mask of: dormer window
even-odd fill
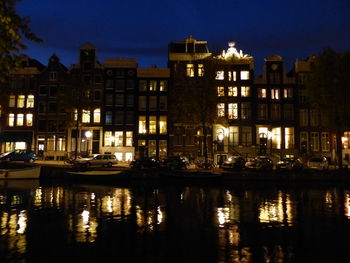
[[[57,81],[57,72],[49,72],[49,80],[52,81]]]
[[[186,76],[189,77],[194,77],[194,64],[187,64],[186,69]]]

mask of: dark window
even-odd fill
[[[118,106],[124,106],[124,94],[115,94],[115,105]]]
[[[113,82],[114,84],[113,80],[108,79],[107,81],[106,79],[106,89],[113,89]]]
[[[132,111],[127,111],[126,114],[126,124],[127,124],[129,125],[134,123],[134,112]]]
[[[139,86],[138,84],[139,88],[139,91],[146,91],[147,89],[147,81],[145,80],[139,80]]]
[[[125,87],[125,80],[123,79],[119,79],[115,80],[115,90],[120,91],[124,91]]]
[[[48,112],[51,113],[56,113],[57,111],[57,104],[55,103],[51,103],[51,101],[48,105]]]
[[[41,131],[46,131],[46,120],[38,120],[38,130]]]
[[[284,107],[284,119],[287,120],[294,120],[294,109],[293,104],[285,104]]]
[[[105,104],[108,105],[113,105],[113,94],[106,94],[105,100]]]
[[[280,120],[280,105],[278,104],[271,104],[271,119],[274,120]]]
[[[111,111],[107,111],[105,115],[105,124],[112,124],[112,112]]]
[[[57,86],[50,86],[49,89],[49,96],[52,97],[56,97],[57,90]]]
[[[115,119],[114,123],[117,125],[123,125],[124,118],[123,114],[124,116],[124,112],[122,111],[116,111],[115,114]]]
[[[134,89],[135,87],[135,81],[132,79],[128,79],[127,82],[127,89]]]
[[[101,100],[101,91],[97,90],[95,90],[94,93],[94,100],[97,101]]]
[[[128,94],[127,97],[127,103],[126,101],[127,105],[128,106],[134,106],[134,95],[132,94]]]
[[[39,89],[39,95],[46,95],[47,93],[47,87],[45,86],[40,86]]]

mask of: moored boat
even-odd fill
[[[31,166],[33,167],[29,167],[17,169],[0,169],[0,179],[6,179],[4,180],[11,179],[39,179],[41,170],[41,166]]]
[[[67,171],[68,174],[75,175],[86,175],[90,176],[93,175],[100,176],[113,175],[117,175],[121,173],[121,171],[102,171],[96,170],[92,170],[90,171],[77,171],[75,172],[71,171]]]

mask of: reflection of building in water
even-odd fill
[[[294,216],[297,208],[293,204],[289,195],[287,194],[283,194],[281,190],[278,193],[277,199],[273,200],[267,200],[263,202],[260,206],[259,211],[259,219],[261,223],[282,223],[290,225],[294,225],[293,224],[295,220]]]
[[[348,191],[346,191],[344,195],[344,204],[345,212],[344,210],[345,215],[349,220],[350,218],[350,192]]]
[[[11,211],[6,212],[1,210],[0,215],[0,227],[1,225],[0,236],[5,237],[2,241],[2,248],[6,247],[10,251],[15,252],[15,256],[21,258],[25,255],[26,251],[26,234],[25,234],[27,226],[27,214],[26,210],[19,211],[12,208]],[[13,258],[17,260],[19,258]]]

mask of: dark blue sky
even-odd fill
[[[210,51],[215,52],[226,49],[228,40],[236,40],[236,47],[253,56],[255,61],[257,71],[261,71],[264,57],[274,54],[278,54],[285,58],[288,71],[292,66],[293,62],[298,58],[303,59],[312,54],[316,54],[326,47],[331,47],[338,51],[350,50],[350,0],[264,0],[253,0],[249,1],[235,0],[228,1],[164,0],[135,0],[131,1],[123,0],[59,0],[55,1],[41,0],[24,0],[18,4],[18,10],[21,15],[28,16],[32,19],[31,27],[36,34],[44,40],[43,44],[29,44],[29,49],[25,53],[45,64],[52,53],[56,53],[61,59],[62,63],[68,66],[77,62],[79,46],[85,42],[92,42],[97,48],[99,60],[103,62],[105,58],[122,57],[136,58],[140,66],[145,67],[155,64],[162,68],[167,65],[167,48],[170,41],[183,39],[190,35],[199,40],[208,40]]]

